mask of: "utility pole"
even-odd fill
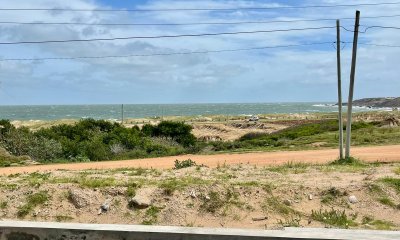
[[[121,107],[121,124],[123,124],[124,120],[124,104],[122,104]]]
[[[342,111],[342,97],[341,76],[341,51],[340,30],[340,20],[336,20],[337,36],[337,47],[336,45],[337,51],[337,64],[338,84],[338,110],[339,130],[339,159],[343,159],[343,132]]]
[[[355,23],[354,30],[353,46],[352,53],[352,62],[351,66],[350,83],[349,93],[347,107],[348,107],[347,116],[346,137],[346,148],[345,157],[348,158],[350,157],[351,132],[352,110],[352,105],[354,89],[355,73],[356,66],[357,48],[358,39],[359,27],[360,15],[360,11],[357,10],[356,13]]]

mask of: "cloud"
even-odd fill
[[[50,103],[91,103],[126,102],[136,103],[157,102],[232,102],[311,101],[336,101],[336,52],[331,44],[294,48],[286,48],[220,53],[143,57],[62,60],[25,62],[0,62],[1,90],[15,96],[23,96],[19,103],[33,104]],[[0,58],[64,57],[128,55],[230,49],[330,41],[335,42],[335,29],[296,31],[277,33],[251,34],[165,39],[110,41],[33,45],[0,45]],[[262,21],[349,17],[354,17],[355,8],[325,8],[321,9],[295,9],[260,11],[236,11],[122,12],[117,13],[40,11],[23,14],[16,12],[3,12],[0,21],[86,22],[91,23],[176,23]],[[62,26],[0,25],[1,42],[31,40],[102,38],[133,36],[150,36],[197,33],[247,31],[334,26],[334,21],[318,21],[312,22],[229,25],[157,26],[80,26],[74,25]],[[400,60],[398,50],[364,45],[359,45],[356,86],[356,97],[396,95],[395,89],[399,89],[395,64]],[[266,3],[262,1],[194,1],[168,1],[156,0],[141,3],[133,7],[145,9],[186,8],[231,8],[283,6],[282,1]],[[65,2],[42,0],[32,1],[23,0],[16,2],[4,2],[1,7],[42,8],[79,8],[83,9],[114,8],[112,1],[102,2],[83,0],[72,0]],[[395,44],[400,35],[400,31],[379,29],[370,29],[364,34],[360,34],[360,43]],[[389,6],[360,7],[362,17],[397,14],[400,6]],[[346,92],[350,65],[351,45],[347,44],[342,52],[344,88]],[[393,18],[361,19],[361,25],[393,25]],[[348,4],[348,1],[305,1],[302,5]],[[15,104],[15,100],[1,93],[0,100],[5,104]],[[352,32],[342,31],[342,41],[352,41]],[[342,25],[351,30],[354,20],[342,20]],[[287,5],[298,4],[287,1]],[[386,82],[378,85],[377,80]]]

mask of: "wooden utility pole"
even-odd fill
[[[342,97],[341,76],[341,50],[340,29],[340,20],[336,20],[337,36],[337,47],[336,45],[337,51],[337,64],[338,84],[338,110],[339,130],[339,158],[343,160],[343,132],[342,111]]]
[[[125,123],[124,122],[124,106],[122,103],[121,108],[121,124]]]
[[[350,83],[348,101],[347,105],[348,109],[347,114],[346,138],[346,148],[345,157],[348,158],[350,157],[351,132],[352,110],[352,105],[354,89],[355,73],[356,65],[357,49],[358,37],[359,29],[360,11],[357,10],[356,13],[355,23],[354,30],[353,46],[352,53],[352,62],[351,66]]]

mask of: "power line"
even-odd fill
[[[363,31],[359,31],[359,33],[365,33],[370,29],[378,28],[383,29],[391,29],[400,30],[400,27],[390,26],[372,26],[360,25],[358,26],[362,26],[366,28]],[[346,31],[351,32],[355,32],[352,30],[348,29],[345,27],[342,26],[340,27]]]
[[[64,60],[87,59],[94,59],[117,58],[141,57],[162,56],[180,55],[201,54],[213,53],[236,52],[243,51],[260,50],[269,49],[282,48],[286,48],[297,47],[317,45],[331,44],[333,42],[315,42],[311,43],[293,44],[287,45],[265,46],[260,47],[246,48],[233,49],[213,50],[197,51],[177,52],[165,53],[143,54],[117,55],[101,56],[92,56],[70,57],[55,57],[33,58],[18,58],[0,59],[0,61],[31,61],[54,60]]]
[[[372,46],[381,47],[396,48],[400,48],[400,45],[383,44],[379,44],[367,43],[358,43],[359,45]],[[354,42],[350,41],[343,41],[340,43],[351,44]]]
[[[305,19],[283,20],[278,20],[266,21],[262,20],[258,21],[251,21],[229,22],[202,22],[180,23],[94,23],[72,22],[28,22],[6,21],[0,22],[0,24],[21,25],[72,25],[95,26],[179,26],[202,25],[229,25],[252,24],[258,24],[281,23],[309,22],[326,21],[336,21],[336,18],[322,18],[318,19]],[[400,15],[384,15],[380,16],[368,16],[362,18],[364,19],[390,18],[396,17],[400,17]],[[339,20],[353,20],[355,17],[344,17]]]
[[[35,44],[58,43],[81,42],[107,41],[121,40],[138,39],[152,39],[169,38],[192,37],[208,36],[231,35],[244,34],[267,33],[279,32],[300,31],[313,30],[330,29],[336,27],[328,26],[323,27],[318,27],[302,28],[282,29],[268,30],[246,31],[233,32],[211,33],[191,34],[171,35],[149,36],[140,36],[124,37],[104,38],[82,39],[57,40],[32,41],[7,42],[0,42],[0,45],[9,45],[30,44]]]
[[[361,45],[372,46],[381,47],[396,48],[400,48],[400,45],[396,45],[380,44],[364,43],[357,43]]]
[[[178,11],[226,11],[263,10],[293,9],[319,8],[351,7],[372,6],[385,6],[396,5],[400,4],[400,2],[386,2],[382,3],[369,3],[347,4],[323,5],[314,5],[292,6],[288,6],[266,7],[251,7],[229,8],[178,8],[156,9],[84,9],[62,8],[0,8],[0,11],[64,11],[81,12],[85,11],[96,12],[155,12]]]
[[[400,30],[400,27],[390,26],[366,26],[365,31],[364,29],[364,33],[368,31],[367,30],[375,28],[386,29],[393,29]]]

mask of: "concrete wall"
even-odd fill
[[[287,239],[300,239],[304,240],[321,239],[327,239],[336,240],[340,239],[357,240],[363,239],[368,240],[372,240],[400,239],[400,232],[382,231],[356,230],[320,229],[292,228],[287,228],[284,230],[264,230],[227,229],[195,228],[154,226],[122,225],[90,224],[51,223],[30,222],[4,221],[0,223],[0,240],[95,240],[181,240],[185,239],[192,240],[239,240],[278,239],[282,240]]]

